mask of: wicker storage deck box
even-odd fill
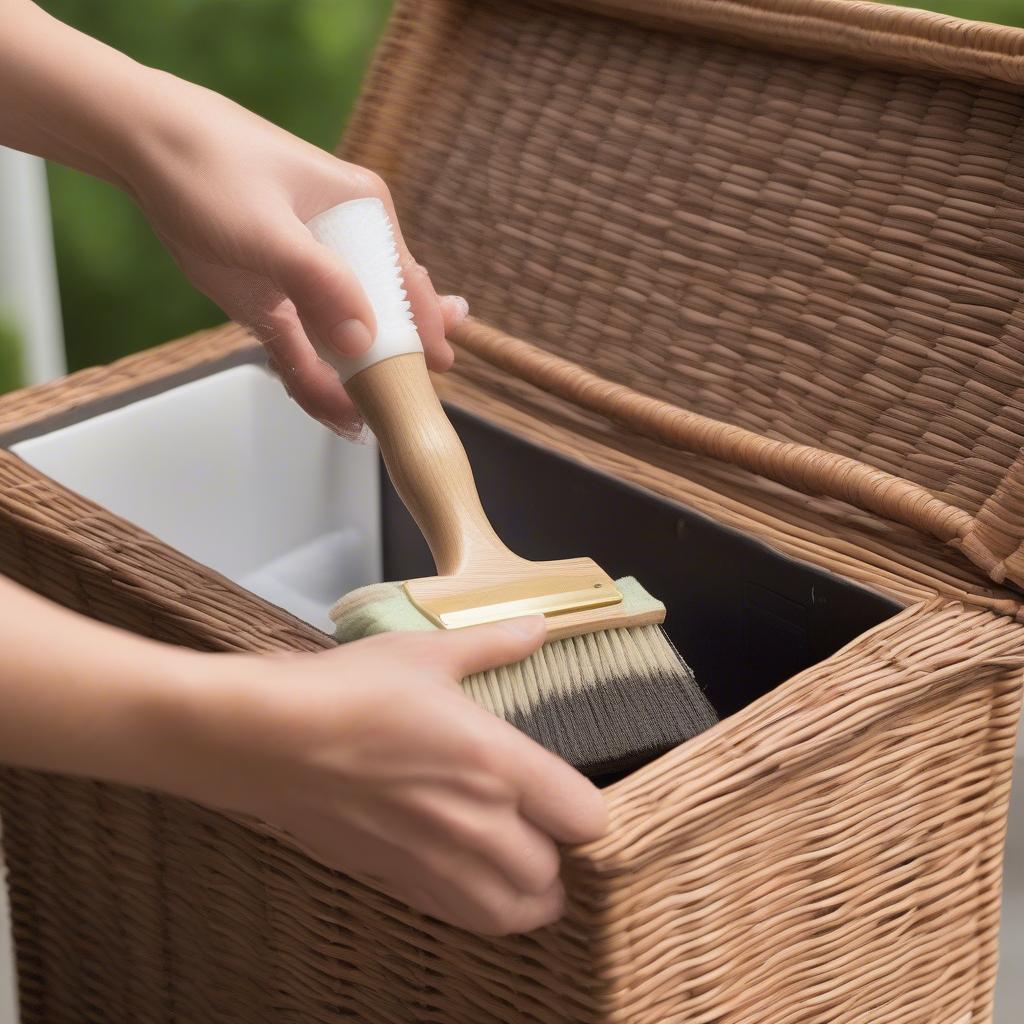
[[[438,384],[452,405],[758,539],[789,560],[827,571],[897,602],[903,609],[730,715],[717,727],[608,788],[614,827],[604,840],[566,855],[569,913],[558,926],[524,937],[480,939],[433,922],[309,860],[270,829],[156,795],[19,771],[4,771],[0,788],[24,1021],[313,1021],[631,1024],[980,1024],[991,1019],[1004,832],[1024,664],[1024,500],[1021,273],[1024,263],[1024,32],[842,0],[406,0],[398,4],[343,151],[388,179],[410,243],[442,289],[466,294],[478,320],[459,330],[459,367]],[[209,650],[320,649],[329,638],[3,452],[0,456],[0,569],[66,605],[158,638]],[[230,326],[0,401],[0,429],[7,444],[255,355],[246,333]]]

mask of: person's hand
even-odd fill
[[[158,86],[149,115],[131,140],[122,168],[124,182],[190,281],[265,343],[274,369],[292,396],[313,416],[349,436],[359,425],[336,372],[316,355],[331,350],[346,356],[355,356],[370,346],[376,327],[372,309],[352,271],[334,254],[314,240],[304,224],[316,214],[351,198],[378,197],[384,202],[394,223],[405,284],[430,368],[447,370],[454,357],[444,335],[469,312],[465,300],[455,296],[438,297],[424,268],[415,262],[403,240],[387,187],[378,176],[300,140],[218,94],[153,71]]]
[[[353,409],[335,372],[318,359],[315,352],[355,355],[367,347],[376,328],[371,307],[352,273],[338,258],[316,243],[304,225],[316,214],[352,198],[378,197],[386,204],[395,226],[406,286],[429,366],[447,370],[454,356],[443,335],[468,313],[465,301],[455,296],[437,297],[425,271],[414,262],[402,240],[387,189],[377,176],[300,140],[214,92],[145,66],[59,22],[29,0],[8,0],[0,9],[0,143],[76,167],[109,181],[132,195],[191,282],[267,344],[274,368],[292,395],[309,413],[344,434],[358,430]]]
[[[201,681],[200,714],[185,730],[186,740],[175,743],[181,777],[163,785],[205,803],[250,814],[282,827],[319,859],[432,916],[479,933],[498,934],[527,931],[555,921],[562,913],[564,895],[559,876],[558,843],[580,843],[598,838],[606,828],[606,808],[599,790],[571,767],[463,695],[457,681],[474,672],[521,659],[538,647],[545,633],[541,618],[434,633],[387,634],[317,655],[212,655],[218,678]]]

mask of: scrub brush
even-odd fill
[[[520,663],[477,674],[462,681],[465,693],[593,778],[632,769],[715,724],[714,711],[662,629],[666,609],[631,578],[614,581],[588,557],[535,563],[513,554],[494,532],[480,504],[468,458],[433,389],[405,293],[390,221],[381,201],[363,198],[339,205],[315,217],[308,226],[315,238],[345,260],[365,290],[377,317],[377,335],[371,348],[358,358],[332,360],[356,406],[376,437],[393,484],[429,543],[438,576],[365,587],[341,599],[330,612],[341,642],[396,629],[448,629],[535,613],[545,614],[548,630],[544,647]]]

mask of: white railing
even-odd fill
[[[0,146],[0,316],[9,317],[23,341],[27,383],[37,383],[62,375],[66,369],[57,277],[54,256],[45,167],[43,160]]]
[[[45,167],[42,160],[0,146],[0,316],[10,321],[23,344],[23,363],[27,383],[37,383],[62,375],[66,368],[58,286],[53,247]],[[7,894],[3,865],[0,858],[0,1024],[16,1024],[17,1013]]]

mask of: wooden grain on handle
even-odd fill
[[[439,575],[460,575],[470,570],[521,562],[496,536],[481,506],[469,461],[461,442],[439,402],[421,353],[392,357],[363,370],[348,380],[346,389],[377,438],[392,482],[429,544]]]

